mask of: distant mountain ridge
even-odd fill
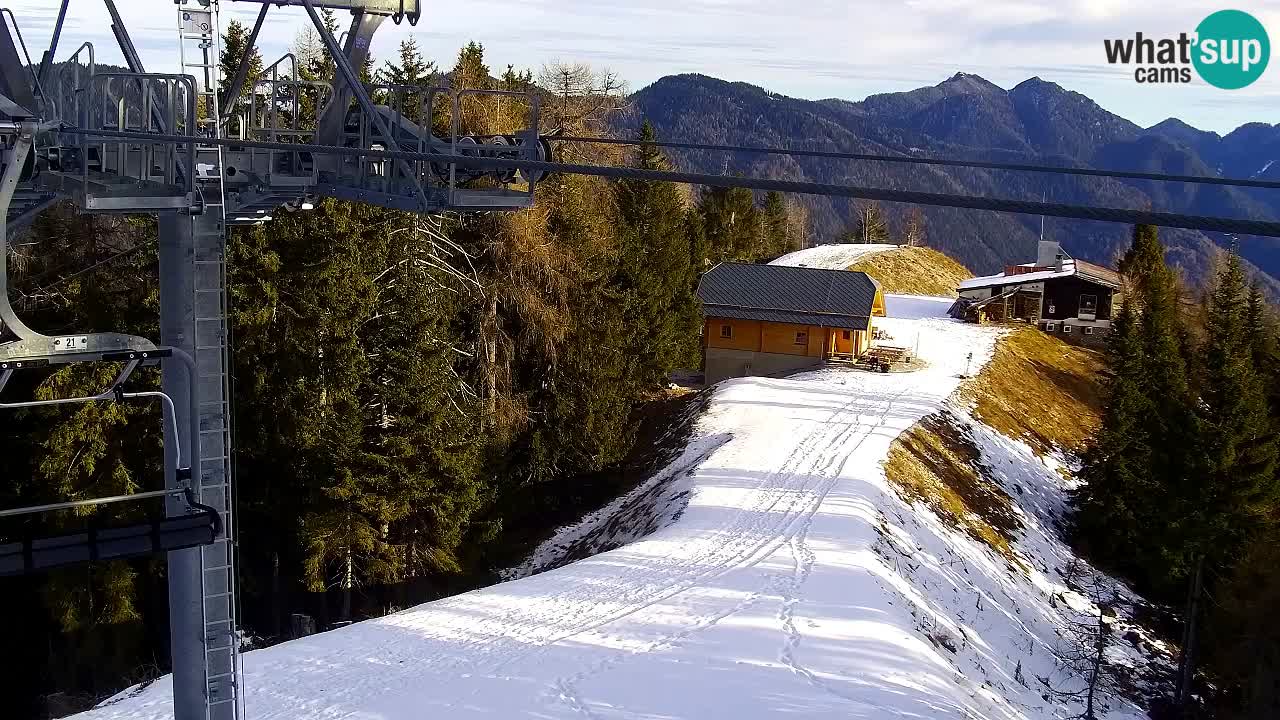
[[[874,95],[860,101],[833,99],[814,101],[785,97],[745,83],[732,83],[701,75],[666,76],[633,95],[633,111],[614,129],[631,133],[643,117],[654,123],[660,139],[900,155],[913,155],[1280,180],[1280,126],[1251,122],[1224,136],[1198,129],[1172,118],[1147,129],[1109,112],[1084,95],[1034,76],[1007,91],[977,75],[958,73],[940,84],[905,92]],[[798,180],[1118,207],[1145,208],[1174,212],[1280,220],[1280,191],[1271,191],[986,170],[742,154],[732,157],[705,151],[676,151],[671,154],[678,166],[692,171],[748,174]],[[1039,217],[927,207],[930,244],[951,254],[979,273],[1032,256],[1040,228]],[[1049,218],[1044,225],[1047,238],[1060,240],[1068,251],[1086,260],[1111,264],[1128,242],[1129,227]],[[1171,257],[1194,283],[1207,277],[1215,247],[1231,243],[1231,238],[1181,230],[1161,230]],[[848,226],[852,202],[836,198],[806,197],[817,242],[831,242]],[[1241,255],[1263,273],[1268,290],[1280,297],[1280,239],[1247,237],[1240,240]],[[888,205],[891,221],[900,223],[905,208]]]

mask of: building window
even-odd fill
[[[842,339],[847,341],[851,339],[851,333],[849,330],[845,330],[843,331],[842,332]]]
[[[1050,333],[1055,332],[1056,328],[1056,324],[1052,322],[1046,322],[1045,325],[1045,331]]]
[[[720,324],[720,337],[726,339],[732,339],[733,335],[733,329],[732,325],[728,324]]]
[[[1072,331],[1072,326],[1064,324],[1062,330],[1062,332],[1066,334],[1070,334]]]
[[[794,344],[799,345],[807,345],[807,332],[800,331],[795,333],[795,337]]]
[[[1080,301],[1079,312],[1083,315],[1095,315],[1097,310],[1097,296],[1093,294],[1081,294]]]
[[[1056,313],[1056,307],[1054,303],[1050,302],[1048,306],[1047,314],[1051,316]]]
[[[1083,333],[1086,335],[1094,335],[1094,328],[1091,326],[1085,326],[1083,329]]]

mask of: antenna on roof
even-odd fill
[[[1039,240],[1044,242],[1044,235],[1045,217],[1042,213],[1040,216],[1040,233]],[[1047,201],[1047,191],[1042,191],[1042,203]]]

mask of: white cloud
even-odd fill
[[[1144,125],[1174,114],[1205,128],[1224,131],[1249,120],[1273,120],[1258,99],[1280,94],[1280,60],[1251,88],[1233,93],[1202,87],[1143,88],[1103,60],[1102,39],[1142,33],[1159,37],[1193,29],[1208,11],[1201,0],[1168,0],[1154,5],[1118,0],[910,0],[900,5],[873,0],[519,0],[473,0],[463,4],[426,1],[419,26],[385,24],[374,42],[375,55],[389,57],[400,40],[413,34],[426,54],[447,67],[462,44],[473,39],[485,44],[491,67],[536,67],[553,59],[582,60],[618,70],[638,88],[668,73],[697,72],[762,85],[779,92],[805,97],[857,97],[936,83],[958,71],[975,72],[1007,88],[1034,73],[1096,98],[1106,107]],[[149,70],[172,70],[176,64],[176,18],[169,0],[116,0]],[[74,1],[60,56],[87,38],[95,43],[100,61],[120,62],[102,2]],[[260,45],[268,62],[286,51],[306,17],[302,10],[272,8]],[[54,13],[49,0],[9,0],[31,45],[47,43]],[[1273,46],[1280,45],[1280,11],[1268,0],[1241,0],[1232,6],[1256,13],[1271,30]],[[259,7],[256,3],[223,1],[224,15],[251,23]]]

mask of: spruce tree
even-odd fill
[[[437,70],[434,63],[423,58],[415,40],[411,37],[401,41],[398,51],[398,63],[388,60],[377,73],[378,83],[400,87],[387,91],[395,96],[381,99],[385,103],[393,103],[400,108],[406,118],[416,123],[421,123],[424,117],[430,117],[434,108],[423,108],[427,98],[424,94],[407,88],[433,85]]]
[[[1250,327],[1253,314],[1239,256],[1233,252],[1219,275],[1207,308],[1207,339],[1203,352],[1206,372],[1201,383],[1199,410],[1204,469],[1194,486],[1198,490],[1186,504],[1185,531],[1188,535],[1181,561],[1203,558],[1216,565],[1231,562],[1276,508],[1280,493],[1275,476],[1276,448],[1269,421],[1265,384],[1262,376],[1255,368],[1256,328]]]
[[[790,251],[788,240],[788,210],[782,194],[776,191],[771,191],[766,194],[763,209],[763,253],[756,259],[763,260],[772,260]]]
[[[1073,522],[1078,540],[1085,551],[1113,570],[1121,571],[1130,576],[1140,576],[1151,559],[1151,552],[1139,552],[1146,546],[1145,533],[1153,522],[1151,497],[1160,492],[1159,480],[1151,471],[1153,457],[1158,451],[1158,442],[1148,431],[1146,422],[1153,409],[1153,402],[1146,390],[1146,364],[1136,315],[1132,302],[1121,306],[1113,321],[1107,348],[1108,371],[1104,384],[1105,407],[1101,426],[1084,455],[1080,476],[1084,483],[1075,493],[1076,506]],[[1110,552],[1117,547],[1128,548],[1123,554]]]
[[[690,208],[686,210],[684,223],[686,236],[689,240],[691,267],[694,278],[694,287],[696,290],[697,280],[706,269],[710,256],[710,252],[707,242],[703,217],[698,208]]]
[[[1170,571],[1189,578],[1178,700],[1187,703],[1195,668],[1199,618],[1205,568],[1229,568],[1268,525],[1280,499],[1280,489],[1275,476],[1276,446],[1269,426],[1263,383],[1254,368],[1253,340],[1250,336],[1248,294],[1239,257],[1232,251],[1218,277],[1207,307],[1207,338],[1203,347],[1204,369],[1197,406],[1200,457],[1186,486],[1177,489],[1169,524],[1176,534],[1166,549]]]
[[[255,89],[255,84],[261,75],[264,67],[263,59],[257,47],[249,47],[250,29],[233,18],[229,23],[226,32],[223,36],[222,48],[219,63],[220,75],[223,85],[220,89],[218,101],[220,108],[227,108],[227,94],[231,91],[230,84],[235,78],[246,52],[250,55],[248,70],[237,101],[234,105],[223,112],[223,119],[228,125],[228,132],[233,136],[240,131],[241,117],[248,112],[251,105],[250,98]],[[250,119],[250,126],[257,126],[261,124],[261,119]]]
[[[692,360],[699,321],[698,307],[692,292],[694,277],[691,246],[684,221],[684,211],[675,184],[623,179],[614,186],[620,225],[620,262],[614,283],[626,298],[626,324],[634,330],[628,350],[635,361],[641,384],[652,389],[661,385],[670,371]],[[670,166],[659,149],[651,145],[640,145],[632,166],[647,170],[667,170]],[[652,125],[645,121],[638,138],[641,142],[653,142],[656,138]]]
[[[704,231],[711,259],[715,262],[738,261],[752,261],[759,257],[761,229],[752,193],[744,188],[706,188],[698,205],[704,219]]]
[[[1153,226],[1137,226],[1134,241],[1123,262],[1123,267],[1134,280],[1135,290],[1132,296],[1140,312],[1138,328],[1144,357],[1145,390],[1153,400],[1152,412],[1146,423],[1157,452],[1152,458],[1151,470],[1166,490],[1152,499],[1152,506],[1161,506],[1161,512],[1167,518],[1178,513],[1178,505],[1195,493],[1200,432],[1183,349],[1184,328],[1180,313],[1180,301],[1176,276],[1164,261],[1164,249]],[[1145,530],[1165,557],[1148,561],[1151,580],[1172,587],[1192,569],[1179,558],[1180,532],[1175,526],[1163,521]]]
[[[1280,345],[1277,339],[1277,329],[1274,317],[1260,287],[1256,283],[1250,288],[1246,321],[1246,331],[1251,341],[1251,353],[1255,370],[1263,379],[1270,402],[1270,410],[1272,415],[1280,419]]]
[[[1136,579],[1146,588],[1171,593],[1190,569],[1183,560],[1181,530],[1173,521],[1185,508],[1197,478],[1197,419],[1180,342],[1183,336],[1175,275],[1164,263],[1163,250],[1154,227],[1138,226],[1122,266],[1131,286],[1114,323],[1109,352],[1111,371],[1102,427],[1086,457],[1082,473],[1088,484],[1078,492],[1078,508],[1075,518],[1080,540],[1096,553],[1095,559]],[[1117,546],[1125,549],[1123,553],[1112,552]]]

